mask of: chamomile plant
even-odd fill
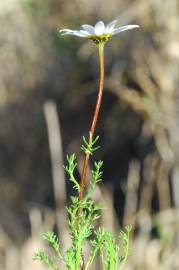
[[[71,196],[71,205],[67,208],[68,216],[69,216],[68,221],[71,239],[71,245],[64,254],[62,254],[60,244],[56,235],[52,232],[47,232],[43,234],[43,239],[49,243],[54,252],[54,256],[50,256],[44,251],[37,251],[34,255],[34,259],[41,261],[49,267],[49,269],[60,270],[59,261],[63,264],[65,269],[72,270],[90,270],[96,257],[99,255],[101,262],[101,270],[117,270],[122,269],[129,255],[129,235],[132,228],[129,226],[119,233],[119,239],[114,239],[110,231],[101,227],[95,230],[94,226],[94,222],[100,218],[101,205],[96,203],[93,199],[93,192],[96,184],[102,180],[102,169],[103,161],[95,161],[91,171],[92,179],[88,185],[89,187],[87,192],[86,190],[87,170],[89,166],[89,162],[90,158],[99,147],[97,144],[99,136],[95,136],[95,131],[98,119],[104,88],[104,45],[109,41],[111,37],[121,32],[131,29],[139,27],[138,25],[128,25],[116,28],[117,20],[115,20],[106,25],[101,21],[97,22],[94,27],[87,24],[82,25],[82,30],[61,29],[60,32],[63,35],[70,35],[84,38],[92,40],[97,45],[99,53],[100,77],[98,94],[88,138],[83,137],[83,142],[81,149],[84,153],[84,161],[82,169],[81,178],[77,180],[75,172],[77,165],[77,160],[75,154],[67,156],[67,164],[64,169],[73,185],[73,187],[77,192],[78,196]],[[91,249],[88,257],[84,257],[84,247],[87,241],[89,241]]]

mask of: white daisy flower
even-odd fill
[[[135,28],[140,27],[137,25],[127,25],[120,27],[116,27],[117,21],[118,20],[113,20],[113,21],[109,23],[105,26],[104,22],[102,21],[97,22],[94,26],[87,24],[85,24],[81,26],[83,28],[80,30],[62,29],[58,32],[62,33],[62,35],[72,35],[93,40],[96,44],[103,43],[107,42],[112,36],[124,31]]]

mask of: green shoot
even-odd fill
[[[99,136],[97,136],[94,140],[92,136],[89,137],[89,141],[88,143],[86,139],[83,135],[83,139],[84,145],[81,146],[81,150],[84,151],[85,154],[89,154],[92,155],[98,148],[99,150],[99,146],[94,147],[94,146],[99,139]]]

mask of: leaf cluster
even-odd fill
[[[90,183],[89,190],[82,200],[76,196],[72,196],[70,206],[66,208],[69,215],[68,222],[71,238],[71,246],[66,250],[65,254],[62,254],[60,244],[56,235],[52,232],[47,232],[43,234],[43,239],[49,243],[54,252],[54,256],[49,255],[43,251],[39,251],[34,254],[34,259],[39,260],[46,264],[51,269],[56,270],[60,270],[59,261],[63,262],[66,269],[73,270],[90,270],[96,256],[100,254],[101,264],[101,270],[117,270],[122,268],[126,261],[129,254],[129,235],[131,228],[127,226],[124,231],[121,231],[119,237],[121,241],[120,245],[113,237],[110,231],[103,228],[94,229],[94,222],[100,218],[100,211],[103,207],[99,204],[94,202],[93,197],[92,199],[94,189],[97,183],[101,181],[102,175],[101,169],[103,164],[103,161],[94,162],[94,167],[92,170],[92,179]],[[77,165],[75,153],[67,157],[67,164],[64,168],[69,177],[70,180],[73,184],[74,189],[80,192],[80,186],[78,181],[75,176],[75,170]],[[89,241],[91,248],[88,258],[83,258],[83,250],[87,241]],[[91,153],[95,150],[94,143],[98,140],[98,136],[96,139],[91,141],[91,145],[84,148]]]
[[[83,137],[83,143],[85,143],[81,146],[81,150],[86,154],[92,155],[98,148],[99,150],[99,146],[95,146],[95,145],[99,139],[99,136],[97,136],[97,137],[93,139],[93,136],[89,136],[89,140],[88,142],[84,136]]]

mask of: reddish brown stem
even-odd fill
[[[93,138],[94,134],[98,119],[100,109],[101,105],[102,98],[104,87],[104,44],[99,44],[99,53],[100,71],[100,75],[99,88],[97,100],[94,113],[90,130],[89,135],[88,143],[90,143],[90,139]],[[88,153],[85,154],[85,159],[83,165],[80,183],[80,190],[79,197],[81,201],[83,198],[84,188],[86,184],[87,171],[90,157],[90,154]]]

